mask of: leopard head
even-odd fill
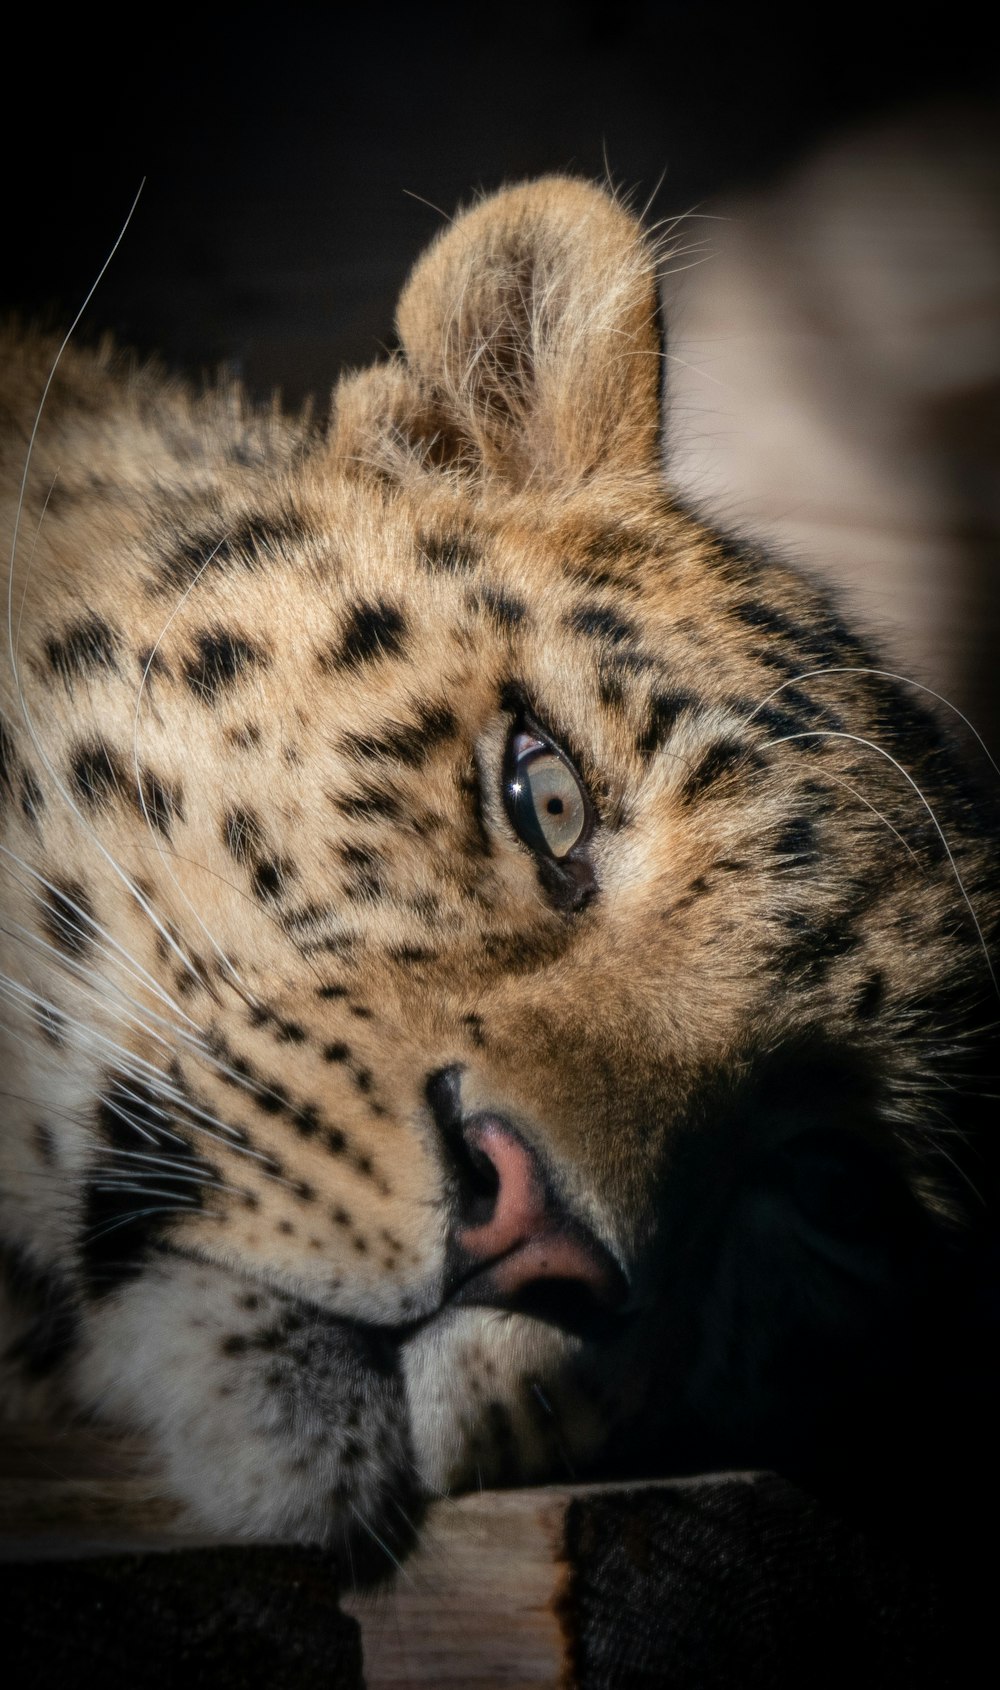
[[[922,695],[891,677],[815,585],[677,505],[664,476],[658,249],[623,206],[585,183],[555,177],[490,197],[450,225],[415,268],[398,306],[399,352],[339,386],[327,429],[264,448],[212,458],[226,412],[128,389],[128,484],[141,489],[156,447],[158,491],[45,518],[26,595],[11,756],[40,794],[8,835],[23,870],[10,907],[39,940],[26,981],[49,1017],[32,1060],[68,1121],[60,1151],[82,1196],[65,1219],[92,1333],[76,1366],[85,1396],[122,1405],[161,1437],[174,1483],[211,1522],[311,1534],[396,1531],[399,1512],[441,1489],[584,1469],[603,1452],[669,1467],[704,1433],[740,1459],[762,1429],[825,1426],[845,1378],[865,1379],[923,1303],[927,1264],[963,1222],[951,1133],[966,1123],[977,1031],[988,1024],[995,905],[979,813]],[[197,1321],[211,1329],[210,1361],[193,1362]],[[56,408],[54,452],[75,424]]]

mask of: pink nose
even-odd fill
[[[584,1285],[605,1308],[617,1305],[625,1294],[621,1274],[609,1254],[587,1227],[563,1211],[547,1192],[541,1166],[532,1149],[500,1117],[484,1115],[463,1124],[465,1144],[481,1166],[489,1164],[496,1184],[491,1211],[485,1219],[459,1226],[454,1237],[457,1251],[472,1272],[467,1295],[458,1300],[505,1305],[525,1288],[548,1279]]]

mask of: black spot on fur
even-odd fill
[[[321,1130],[322,1120],[318,1105],[308,1102],[294,1107],[292,1111],[293,1124],[299,1136],[303,1138],[312,1138]]]
[[[684,693],[654,693],[651,698],[647,725],[637,740],[637,749],[642,756],[649,756],[663,748],[671,734],[681,713],[692,705],[693,700]]]
[[[493,855],[493,842],[486,823],[483,801],[482,782],[478,760],[474,755],[472,773],[461,778],[459,782],[459,789],[465,801],[469,826],[469,848],[485,858]]]
[[[287,858],[276,857],[257,861],[254,865],[252,878],[255,894],[263,901],[273,901],[282,897],[289,880],[294,878],[296,873],[294,864]]]
[[[331,1001],[343,998],[348,995],[348,988],[337,984],[329,983],[316,988],[316,996],[325,1001]]]
[[[401,611],[385,600],[360,601],[353,606],[347,620],[339,643],[320,657],[320,667],[326,670],[359,668],[367,662],[401,654],[404,647],[407,622]]]
[[[436,746],[453,737],[458,729],[452,710],[443,705],[421,707],[417,721],[406,724],[392,723],[376,734],[346,736],[340,743],[345,753],[359,760],[374,758],[389,760],[414,768],[421,766]]]
[[[296,906],[281,913],[281,922],[285,930],[291,933],[300,933],[311,928],[314,929],[333,919],[334,913],[332,906],[311,902],[305,905]]]
[[[792,915],[784,921],[793,936],[782,949],[780,962],[784,973],[798,977],[807,983],[816,983],[825,977],[832,963],[854,950],[860,942],[854,923],[854,914],[848,913],[828,917],[824,920],[812,921]]]
[[[481,553],[476,544],[458,534],[435,535],[427,533],[418,536],[417,549],[420,562],[428,571],[455,574],[467,572],[475,568],[481,560]]]
[[[639,530],[634,530],[625,525],[613,523],[596,529],[582,542],[579,553],[566,563],[566,572],[570,577],[595,588],[607,587],[617,592],[634,592],[641,584],[642,573],[650,555],[650,537]]]
[[[251,721],[241,727],[227,730],[226,736],[227,742],[236,748],[245,751],[253,749],[260,744],[262,736],[260,727]]]
[[[865,1021],[873,1019],[880,1009],[884,999],[885,983],[882,974],[876,970],[858,989],[852,1006],[856,1020]]]
[[[362,902],[381,899],[384,891],[384,877],[382,860],[378,852],[370,848],[351,844],[340,847],[339,855],[352,872],[344,887],[345,894],[351,901]]]
[[[772,705],[764,705],[753,709],[752,718],[747,725],[751,727],[756,726],[765,731],[770,739],[791,739],[797,743],[796,736],[807,730],[807,720],[802,716],[797,716],[789,710],[780,709]]]
[[[342,1041],[335,1041],[324,1047],[323,1056],[326,1061],[332,1063],[339,1063],[347,1061],[351,1055],[350,1047]]]
[[[792,820],[783,826],[775,839],[772,847],[774,854],[786,860],[782,867],[800,867],[814,863],[818,856],[814,826],[810,818],[800,817]]]
[[[120,635],[103,619],[94,613],[69,626],[60,637],[50,636],[45,643],[46,658],[53,675],[61,679],[69,686],[75,678],[105,670],[112,671],[116,669]]]
[[[773,605],[756,600],[745,600],[733,607],[733,615],[747,626],[768,636],[769,640],[792,647],[800,659],[799,668],[832,666],[854,658],[863,651],[862,644],[829,608],[823,607],[807,627]]]
[[[20,805],[22,813],[28,821],[35,822],[45,807],[44,795],[37,779],[30,769],[25,769],[21,779],[20,796]]]
[[[260,646],[226,629],[218,628],[201,632],[196,639],[194,652],[184,663],[184,677],[191,691],[204,703],[213,704],[221,693],[235,685],[250,669],[266,667],[269,661],[267,654]]]
[[[283,896],[289,881],[296,877],[296,869],[291,860],[270,849],[258,816],[247,808],[241,807],[227,813],[223,822],[223,839],[227,849],[234,859],[250,870],[254,893],[263,901],[273,901]],[[307,912],[295,911],[297,926],[311,921],[316,913],[311,905]]]
[[[513,595],[493,586],[486,584],[467,595],[467,602],[471,611],[485,614],[501,627],[514,628],[521,626],[528,616],[527,608],[522,600]]]
[[[124,796],[129,790],[122,763],[116,752],[102,741],[94,740],[77,747],[72,758],[70,771],[72,784],[77,794],[88,808],[101,809],[117,796]]]
[[[633,622],[621,616],[616,612],[598,603],[586,602],[576,607],[565,619],[566,625],[579,634],[607,641],[613,644],[622,644],[638,637],[638,630]]]
[[[172,670],[160,651],[155,647],[147,647],[140,650],[136,657],[139,670],[146,684],[154,677],[172,678]]]
[[[14,797],[16,789],[16,780],[20,765],[13,740],[2,720],[0,720],[0,799],[9,800]]]
[[[64,882],[47,887],[39,899],[41,925],[46,936],[59,948],[74,958],[82,958],[92,945],[97,933],[97,924],[92,904],[83,886],[78,882]]]
[[[271,1115],[282,1113],[288,1109],[290,1105],[289,1095],[283,1086],[275,1080],[261,1083],[255,1096],[255,1100],[258,1107],[262,1112]]]
[[[181,1131],[184,1111],[172,1100],[169,1111],[160,1106],[154,1093],[132,1077],[110,1076],[96,1109],[95,1124],[100,1138],[113,1151],[131,1152],[137,1149],[157,1155],[155,1172],[139,1171],[131,1159],[116,1163],[113,1155],[95,1156],[85,1188],[83,1223],[79,1242],[80,1258],[87,1290],[92,1297],[99,1297],[139,1274],[151,1250],[155,1249],[175,1215],[195,1213],[202,1208],[204,1187],[216,1178],[215,1169],[195,1151]],[[144,1198],[143,1183],[150,1189]]]
[[[149,769],[142,769],[139,776],[138,797],[138,806],[146,820],[168,840],[171,836],[173,823],[184,819],[183,800],[183,791],[179,783],[166,781]]]
[[[157,1143],[171,1135],[170,1115],[157,1101],[151,1090],[139,1082],[112,1075],[109,1079],[97,1104],[96,1123],[99,1134],[105,1143],[115,1149],[131,1150],[142,1147],[142,1141]],[[181,1158],[186,1154],[187,1146],[181,1144]]]
[[[175,820],[183,820],[183,793],[179,783],[167,780],[148,768],[139,768],[137,779],[135,769],[127,768],[119,753],[103,741],[92,740],[77,747],[72,758],[70,772],[71,783],[82,802],[92,810],[101,810],[117,799],[124,800],[144,822],[169,839]]]
[[[668,918],[676,915],[685,911],[693,906],[712,890],[711,883],[707,877],[700,874],[689,883],[683,895],[674,902],[666,912]]]
[[[228,813],[223,821],[223,837],[227,850],[239,863],[249,865],[264,848],[265,839],[263,827],[259,819],[253,811],[240,807]]]
[[[762,601],[745,600],[733,607],[732,614],[750,628],[761,631],[774,638],[798,644],[802,643],[805,630],[791,618],[777,608]]]
[[[791,680],[797,679],[800,675],[803,666],[801,661],[797,661],[784,650],[776,646],[751,647],[749,655],[766,667],[776,671]]]
[[[309,533],[306,525],[296,513],[288,512],[276,517],[260,513],[250,514],[232,528],[213,532],[208,530],[189,536],[162,562],[162,577],[164,584],[174,588],[186,588],[205,575],[226,570],[235,566],[253,570],[279,558],[302,543]]]
[[[687,776],[681,790],[681,801],[687,804],[705,796],[738,770],[745,775],[764,766],[761,757],[745,744],[732,740],[721,740],[710,746]]]
[[[617,668],[602,663],[599,671],[598,692],[601,703],[607,708],[615,710],[620,708],[624,701],[625,693],[624,677]]]
[[[397,796],[391,792],[367,785],[351,793],[337,796],[332,799],[335,808],[342,814],[350,819],[364,820],[379,819],[398,819],[400,812],[400,804]]]

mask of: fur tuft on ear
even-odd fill
[[[570,489],[595,476],[645,477],[659,472],[661,349],[655,251],[637,221],[604,192],[583,181],[553,176],[497,193],[457,219],[417,262],[401,298],[397,321],[408,370],[415,386],[412,413],[433,429],[435,462],[518,486],[530,483]]]

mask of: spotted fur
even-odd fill
[[[841,1332],[839,1248],[849,1236],[894,1269],[966,1219],[954,1137],[968,1129],[997,995],[988,956],[998,914],[981,808],[921,693],[893,679],[815,585],[679,509],[662,481],[657,251],[625,209],[585,183],[553,178],[491,197],[453,224],[417,265],[399,304],[399,355],[340,384],[325,429],[251,408],[232,387],[200,395],[120,358],[9,332],[3,343],[6,543],[12,566],[2,684],[3,1254],[10,1267],[10,1379],[45,1378],[62,1403],[145,1431],[169,1489],[210,1529],[402,1544],[424,1497],[442,1489],[574,1469],[635,1437],[670,1466],[669,1412],[708,1415],[718,1334],[743,1394],[762,1306],[768,1332],[790,1300],[810,1333]],[[528,1148],[551,1200],[628,1291],[611,1310],[589,1308],[586,1287],[563,1305],[468,1301],[453,1268],[464,1168],[448,1124],[496,1116]],[[505,757],[518,720],[535,723],[577,773],[594,818],[575,878],[517,836],[503,793]],[[724,1276],[741,1226],[765,1270],[762,1297]]]

